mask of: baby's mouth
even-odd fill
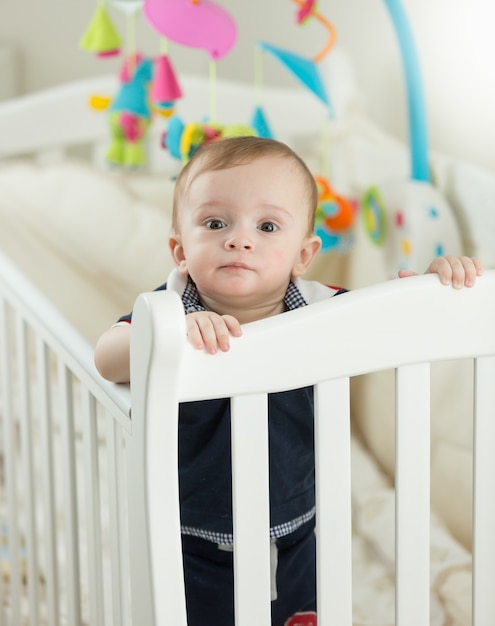
[[[222,266],[222,269],[241,270],[250,270],[251,268],[245,264],[244,263],[236,262],[232,262],[234,263],[229,263]]]

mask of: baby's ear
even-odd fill
[[[296,277],[301,276],[306,273],[321,248],[322,242],[319,236],[313,235],[306,238],[303,246],[300,251],[299,258],[292,270],[292,276]]]
[[[187,265],[183,247],[181,243],[180,236],[174,234],[169,237],[169,246],[174,263],[179,272],[186,274],[188,270],[187,269]]]

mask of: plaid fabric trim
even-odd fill
[[[229,533],[222,533],[185,526],[181,526],[181,533],[185,535],[191,536],[215,543],[221,546],[233,546],[233,534]],[[312,519],[315,515],[315,506],[310,511],[293,520],[274,527],[270,529],[270,539],[277,539],[290,534]]]
[[[306,302],[297,286],[291,281],[288,286],[284,299],[284,304],[287,311],[296,309],[305,306],[307,306],[307,302]]]
[[[221,545],[229,546],[233,545],[233,535],[228,533],[219,533],[182,525],[181,530],[182,534],[196,537]],[[315,513],[315,507],[298,518],[277,526],[270,529],[270,539],[276,539],[285,536],[293,532],[314,517]],[[200,302],[195,284],[192,279],[188,276],[187,284],[182,295],[182,300],[184,308],[186,314],[195,312],[206,311],[205,307]],[[286,311],[306,306],[306,302],[297,286],[290,281],[284,299],[284,303]]]
[[[182,301],[184,308],[186,314],[197,312],[206,311],[205,307],[201,303],[197,291],[195,284],[189,276],[188,277],[186,286],[182,295]]]
[[[201,304],[195,284],[192,279],[188,276],[187,284],[182,295],[182,300],[184,308],[186,314],[197,312],[206,311],[205,307]],[[306,302],[297,286],[292,282],[290,282],[287,289],[284,299],[284,303],[286,311],[293,310],[307,305],[307,302]]]

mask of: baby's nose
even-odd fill
[[[226,243],[226,247],[230,249],[251,249],[253,245],[252,241],[247,232],[243,229],[239,229],[231,233],[230,237],[227,238]]]

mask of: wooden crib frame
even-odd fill
[[[319,624],[352,624],[349,377],[397,367],[397,510],[397,625],[404,626],[429,624],[429,362],[446,359],[475,358],[475,460],[473,624],[490,626],[495,618],[495,604],[491,586],[495,576],[495,499],[493,494],[495,423],[495,326],[495,271],[487,271],[475,288],[459,291],[440,285],[436,276],[422,276],[376,285],[244,327],[243,338],[234,339],[231,351],[213,356],[194,350],[185,340],[183,308],[176,293],[141,294],[136,303],[131,338],[131,388],[105,383],[94,370],[91,349],[4,257],[0,277],[1,344],[2,492],[8,551],[1,588],[2,623],[20,625],[25,611],[33,624],[185,624],[177,481],[177,402],[233,395],[233,435],[237,625],[269,624],[269,569],[267,487],[266,392],[316,384],[317,514]],[[103,522],[101,488],[109,488],[108,522]],[[103,456],[109,470],[100,471]]]
[[[495,603],[491,585],[495,575],[495,498],[493,489],[495,428],[495,271],[489,271],[474,289],[457,290],[441,286],[436,276],[421,276],[377,285],[246,326],[242,338],[233,340],[232,351],[213,356],[195,350],[186,341],[184,316],[178,295],[171,293],[142,294],[136,304],[131,338],[133,417],[144,416],[140,428],[143,474],[139,491],[143,496],[138,510],[148,512],[156,623],[185,624],[177,483],[177,403],[216,397],[232,397],[232,438],[236,597],[236,625],[270,624],[267,393],[315,384],[315,429],[317,469],[318,623],[352,625],[351,561],[350,422],[349,378],[364,373],[396,368],[396,623],[400,626],[429,625],[429,522],[429,415],[430,362],[448,359],[475,358],[474,399],[475,409],[473,624],[489,626],[495,618]]]

